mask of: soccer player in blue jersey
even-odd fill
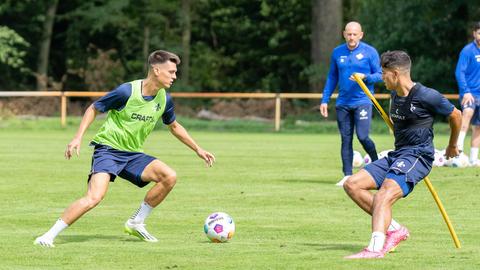
[[[346,43],[336,47],[333,51],[330,62],[330,68],[324,89],[320,107],[321,116],[328,117],[328,103],[333,92],[338,84],[339,93],[336,103],[337,122],[339,131],[341,135],[341,150],[342,166],[344,177],[336,184],[341,187],[346,179],[352,175],[353,148],[352,144],[354,131],[355,130],[358,139],[373,161],[377,159],[377,154],[374,142],[370,139],[369,135],[372,113],[372,103],[352,77],[355,72],[364,80],[368,88],[373,92],[374,83],[381,81],[381,70],[379,62],[379,56],[375,48],[361,41],[363,34],[361,26],[358,22],[348,22],[343,33]]]
[[[429,174],[434,159],[433,130],[434,115],[440,115],[448,117],[451,132],[445,155],[449,158],[457,156],[459,151],[456,145],[461,123],[461,113],[442,95],[437,91],[412,81],[410,76],[411,60],[407,53],[400,51],[389,51],[381,55],[382,76],[388,90],[392,90],[390,114],[394,126],[395,150],[389,153],[388,156],[371,163],[349,178],[344,185],[345,191],[358,206],[372,216],[372,233],[369,245],[359,253],[346,257],[347,259],[382,258],[388,252],[392,251],[400,242],[407,239],[409,232],[406,228],[392,219],[392,206],[399,199],[408,195],[413,189],[416,184]],[[370,190],[379,190],[373,195]]]
[[[478,166],[478,154],[480,143],[480,21],[474,24],[473,35],[474,40],[463,48],[458,59],[455,75],[459,89],[459,94],[462,110],[462,125],[459,137],[458,144],[459,150],[463,151],[464,140],[471,121],[472,127],[472,133],[470,155],[470,162],[472,166]]]
[[[58,234],[76,221],[84,214],[99,204],[106,194],[109,184],[118,176],[127,180],[140,188],[154,182],[140,206],[126,222],[124,226],[127,233],[148,242],[159,241],[145,229],[145,220],[150,214],[152,210],[162,202],[173,188],[177,180],[176,172],[165,163],[154,157],[143,153],[143,144],[146,138],[154,128],[157,121],[161,119],[175,137],[194,151],[210,167],[215,160],[214,156],[197,145],[182,125],[176,121],[173,101],[165,89],[170,88],[176,77],[177,65],[181,63],[179,57],[172,53],[165,51],[159,50],[151,53],[148,59],[149,70],[147,78],[126,83],[121,85],[89,106],[84,115],[74,139],[69,143],[65,152],[65,158],[70,159],[74,153],[79,155],[82,138],[87,129],[99,113],[108,112],[108,117],[90,144],[94,147],[91,171],[88,178],[88,186],[85,196],[72,203],[55,223],[50,230],[36,239],[34,244],[46,247],[54,247],[54,239]]]

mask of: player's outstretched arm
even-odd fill
[[[454,108],[454,109],[448,118],[449,123],[451,132],[450,133],[449,143],[446,149],[445,154],[446,158],[451,158],[455,157],[459,155],[459,151],[457,145],[458,136],[460,131],[461,123],[462,116],[460,111],[458,109]]]
[[[196,143],[193,139],[188,133],[185,128],[176,121],[175,121],[168,125],[168,126],[172,134],[183,143],[196,152],[196,154],[206,162],[207,166],[211,167],[215,161],[215,159],[214,155],[204,150],[199,146]]]
[[[68,144],[64,154],[66,159],[70,159],[72,156],[74,152],[75,152],[77,156],[79,156],[82,137],[87,129],[95,119],[97,112],[97,111],[92,103],[87,109],[85,112],[77,132],[75,136],[69,144]]]

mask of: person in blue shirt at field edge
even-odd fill
[[[459,99],[461,103],[462,111],[462,125],[458,141],[457,143],[460,151],[463,151],[464,140],[471,121],[472,127],[472,134],[470,154],[470,162],[471,166],[480,166],[478,159],[478,155],[480,143],[480,22],[476,22],[473,28],[473,34],[474,40],[463,48],[460,54],[457,64],[455,74],[459,90]]]
[[[336,103],[337,122],[339,131],[341,135],[341,153],[344,177],[337,184],[337,186],[343,186],[343,184],[352,174],[353,148],[352,143],[353,139],[354,127],[358,139],[373,162],[378,159],[374,142],[369,138],[369,134],[372,112],[372,103],[352,77],[355,72],[362,78],[372,93],[374,83],[381,81],[381,70],[378,52],[371,46],[361,41],[363,34],[361,26],[358,22],[348,22],[343,33],[346,43],[336,47],[333,51],[330,62],[330,68],[324,89],[320,107],[321,116],[328,117],[328,103],[333,92],[338,84],[339,88],[339,93]]]

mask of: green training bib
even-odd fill
[[[120,111],[114,110],[109,110],[106,120],[92,141],[99,144],[107,145],[118,150],[136,152],[143,152],[143,145],[146,138],[154,128],[156,123],[162,115],[165,109],[166,103],[166,92],[164,88],[160,89],[154,99],[150,101],[146,101],[142,96],[142,80],[137,80],[130,82],[132,87],[132,92],[124,108]]]

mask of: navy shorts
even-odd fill
[[[88,178],[89,182],[92,174],[99,173],[109,173],[111,177],[109,181],[113,182],[117,176],[127,180],[139,187],[144,187],[150,182],[145,182],[141,180],[141,176],[146,166],[156,159],[153,157],[140,152],[131,152],[118,150],[105,145],[97,144],[96,143],[92,159],[91,171]]]
[[[471,104],[461,105],[462,109],[462,111],[468,108],[469,108],[475,111],[474,112],[471,119],[471,124],[474,125],[480,125],[480,97],[478,97],[474,96],[474,102]]]
[[[414,186],[428,175],[431,171],[433,159],[430,155],[421,155],[418,150],[412,149],[400,149],[389,153],[388,156],[371,163],[364,168],[374,179],[379,190],[386,178],[392,179],[399,184],[403,192],[403,198],[413,191]]]

